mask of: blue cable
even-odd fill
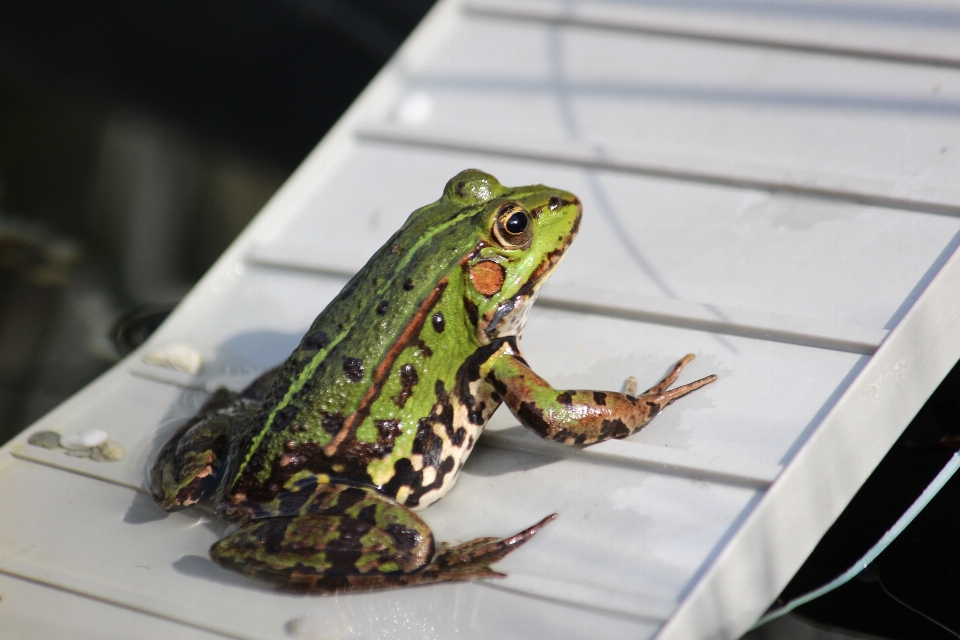
[[[764,615],[752,628],[752,630],[791,611],[841,586],[859,574],[882,553],[928,504],[960,467],[960,451],[957,451],[919,497],[904,513],[897,521],[869,551],[845,572],[830,582],[813,591],[793,599],[785,605]]]

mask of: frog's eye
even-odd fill
[[[517,248],[528,244],[532,235],[529,215],[519,203],[513,202],[502,205],[499,210],[493,232],[495,239],[505,248]]]

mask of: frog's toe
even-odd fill
[[[448,570],[463,570],[467,568],[486,569],[529,540],[544,527],[557,518],[559,514],[553,513],[532,526],[514,535],[504,539],[490,538],[479,538],[457,546],[447,549],[440,553],[431,565]]]

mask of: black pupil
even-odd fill
[[[518,234],[523,232],[527,226],[527,218],[525,214],[521,212],[516,212],[507,220],[505,227],[508,232],[512,234]]]

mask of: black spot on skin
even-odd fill
[[[569,407],[573,404],[572,391],[565,391],[558,394],[557,398],[557,402],[565,406],[565,407]]]
[[[394,540],[398,548],[403,551],[409,551],[418,545],[421,540],[421,534],[416,530],[403,525],[394,523],[384,527],[387,532]]]
[[[380,487],[381,491],[386,494],[395,497],[401,486],[415,487],[419,487],[422,480],[422,472],[418,472],[413,469],[412,464],[408,458],[401,458],[394,464],[394,475],[388,483]],[[416,447],[416,440],[413,446]]]
[[[660,405],[654,402],[646,402],[647,406],[649,407],[651,419],[659,414],[661,409]]]
[[[274,417],[271,427],[271,431],[276,433],[284,431],[296,417],[299,411],[299,408],[293,405],[288,405],[277,412]]]
[[[407,278],[403,283],[402,287],[405,291],[409,291],[413,289],[414,288],[414,284],[412,280],[413,279]]]
[[[356,517],[360,520],[374,524],[376,524],[376,505],[372,504],[361,509]]]
[[[445,328],[445,320],[443,314],[440,312],[438,312],[433,315],[432,320],[432,326],[434,330],[438,333],[442,333]]]
[[[424,467],[430,466],[439,467],[443,443],[442,439],[433,432],[433,423],[431,418],[424,418],[419,421],[417,431],[412,448],[412,453],[423,455],[423,463]]]
[[[437,407],[441,408],[438,415],[435,409],[431,415],[434,422],[438,422],[444,426],[448,439],[454,446],[459,447],[461,446],[466,437],[466,429],[462,427],[455,430],[453,427],[454,419],[454,414],[453,407],[441,381],[437,380],[435,384],[435,392],[437,399]],[[482,412],[482,405],[478,410]],[[475,425],[480,423],[475,421]]]
[[[353,439],[337,455],[338,462],[343,462],[348,468],[363,470],[370,461],[390,454],[395,446],[395,439],[402,431],[401,422],[395,419],[374,421],[378,434],[377,439],[373,442],[363,442]]]
[[[417,370],[412,364],[406,364],[401,367],[399,371],[399,375],[401,383],[401,392],[394,398],[394,402],[398,407],[402,409],[409,398],[413,393],[413,388],[419,381]]]
[[[606,402],[606,393],[599,391],[594,391],[593,394],[594,401],[597,405],[601,406],[605,406]]]
[[[465,182],[461,181],[457,183],[456,188],[456,192],[458,196],[462,198],[466,196],[464,192]]]
[[[344,416],[340,413],[324,413],[321,423],[323,429],[330,435],[336,435],[342,428],[344,421]]]
[[[351,382],[359,382],[363,378],[365,370],[362,359],[349,357],[343,357],[343,369],[346,376]]]
[[[622,438],[630,435],[630,429],[618,418],[614,419],[602,420],[599,440],[604,440],[612,438]]]
[[[386,314],[388,310],[389,306],[389,302],[386,300],[382,300],[376,308],[376,313],[381,316]]]
[[[378,430],[378,435],[381,440],[392,442],[402,431],[400,420],[392,419],[375,421],[375,425]]]
[[[471,324],[477,325],[479,321],[479,314],[478,309],[475,303],[471,299],[464,297],[464,306]]]
[[[574,440],[574,444],[582,445],[585,441],[587,436],[585,435],[587,434],[580,434],[576,436]]]
[[[491,373],[487,375],[487,380],[494,388],[496,393],[501,396],[506,396],[507,389],[504,383],[498,379]]]
[[[550,425],[544,420],[542,411],[533,403],[529,402],[522,402],[518,408],[517,417],[527,426],[543,436],[547,436],[550,431]]]
[[[301,342],[301,348],[308,350],[320,350],[326,348],[329,343],[328,335],[323,331],[316,331],[316,332],[305,335]]]
[[[279,497],[280,502],[278,515],[295,515],[300,514],[303,507],[311,498],[317,484],[316,477],[312,477],[305,478],[306,482],[301,483],[295,491],[283,492]]]
[[[426,344],[422,338],[418,338],[417,344],[417,348],[420,352],[422,356],[427,358],[432,357],[433,353],[432,349]]]

